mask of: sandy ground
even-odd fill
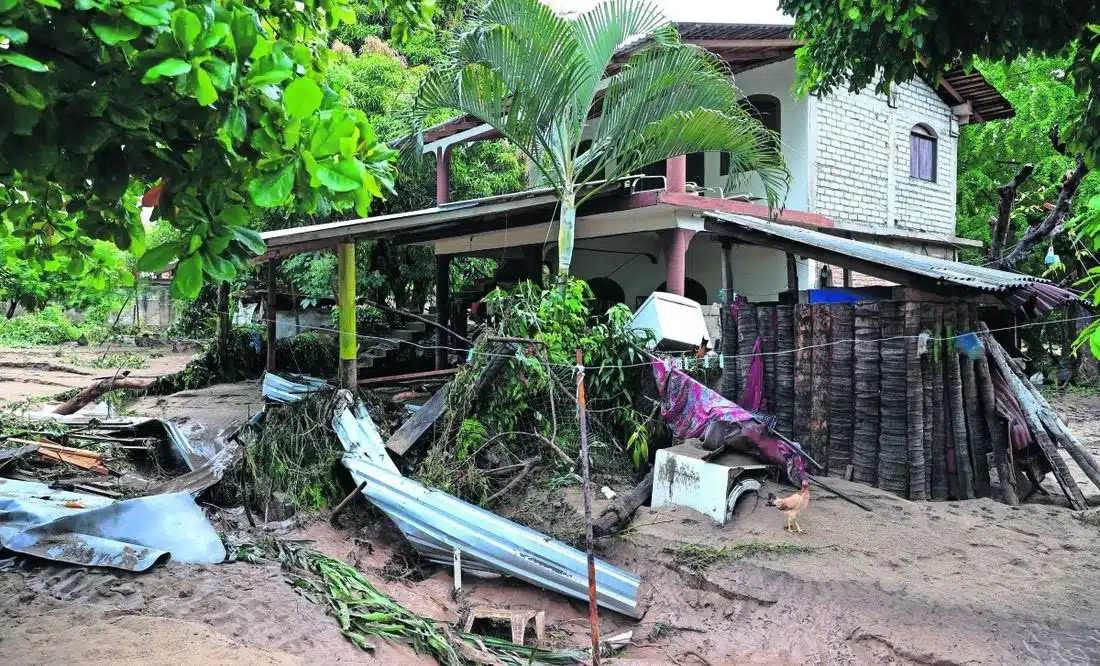
[[[613,660],[625,664],[1100,664],[1100,510],[1091,509],[1092,523],[1059,505],[1057,497],[1012,508],[987,499],[946,503],[913,503],[864,486],[832,479],[837,488],[872,506],[870,514],[815,488],[809,509],[800,520],[807,534],[786,534],[782,515],[750,495],[743,499],[732,522],[721,527],[693,511],[642,508],[625,534],[599,543],[601,556],[643,578],[647,611],[639,622],[607,611],[600,616],[603,636],[633,630],[633,643]],[[12,560],[0,568],[0,664],[331,664],[381,661],[392,665],[432,663],[405,647],[380,644],[373,659],[347,642],[324,609],[295,594],[277,565],[234,563],[203,567],[171,564],[140,575]],[[302,517],[300,524],[273,526],[359,568],[383,590],[419,614],[459,623],[472,605],[544,610],[551,647],[584,647],[588,642],[587,605],[513,580],[465,575],[463,591],[453,594],[450,570],[433,568],[426,579],[402,575],[403,540],[388,522],[356,508],[343,517],[340,530],[315,517]],[[260,387],[245,382],[141,402],[140,408],[151,415],[215,422],[250,410]],[[691,570],[671,552],[687,543],[720,547],[748,541],[805,546],[810,550],[720,561],[701,571]],[[1100,442],[1100,397],[1072,394],[1052,399],[1082,441],[1096,451]],[[220,511],[218,525],[241,531],[240,518]],[[564,503],[579,508],[577,489],[564,490]],[[787,494],[791,489],[772,486],[761,491]]]
[[[30,348],[0,348],[0,405],[32,398],[46,398],[73,388],[84,388],[99,378],[111,376],[115,370],[92,367],[89,362],[106,354],[140,354],[144,359],[143,368],[132,369],[131,377],[157,377],[182,370],[197,353],[193,347],[174,352],[170,345],[142,348],[131,345],[77,346],[73,344]]]

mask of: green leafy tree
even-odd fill
[[[566,277],[571,262],[577,207],[604,187],[602,179],[637,173],[643,166],[675,156],[702,151],[727,151],[731,157],[730,180],[736,181],[755,171],[761,178],[770,206],[780,206],[790,178],[766,129],[737,104],[738,92],[723,61],[694,46],[682,44],[674,28],[651,3],[608,0],[587,13],[566,17],[558,15],[537,0],[494,0],[474,16],[447,56],[423,81],[412,117],[417,128],[425,127],[430,115],[448,108],[477,117],[495,129],[528,158],[560,198],[559,274]],[[618,69],[608,73],[618,49],[630,38],[645,37],[649,40]],[[594,122],[590,148],[581,152],[582,134],[597,109],[601,117]],[[418,141],[409,141],[407,149],[419,155]]]
[[[12,318],[18,306],[29,312],[38,311],[52,303],[75,308],[86,308],[106,301],[113,302],[119,299],[119,287],[132,287],[134,283],[132,260],[128,254],[119,250],[110,242],[94,241],[87,252],[77,256],[62,255],[41,261],[36,260],[36,251],[17,236],[0,237],[0,256],[5,257],[0,269],[0,303],[6,303],[6,318]]]
[[[89,239],[109,240],[141,257],[141,268],[158,271],[175,259],[174,295],[193,299],[207,276],[216,281],[230,280],[264,244],[247,223],[262,208],[282,208],[302,212],[355,209],[365,215],[372,201],[393,187],[392,151],[380,142],[362,110],[344,108],[339,96],[323,83],[331,53],[327,45],[327,31],[355,17],[344,0],[315,2],[232,0],[0,0],[0,234],[13,234],[38,251],[32,258],[42,263],[70,256],[74,267],[92,251]],[[159,201],[153,214],[179,230],[180,238],[147,250],[134,182],[152,184],[159,181]],[[370,0],[375,11],[385,11],[401,32],[430,18],[431,1],[394,3]]]

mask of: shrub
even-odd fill
[[[5,320],[0,320],[0,344],[19,347],[57,344],[81,339],[84,335],[83,329],[72,321],[59,306],[48,306],[40,311]]]

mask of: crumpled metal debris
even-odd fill
[[[419,552],[432,561],[451,565],[456,552],[460,552],[463,566],[468,569],[507,574],[535,585],[579,599],[587,599],[587,559],[585,554],[563,543],[438,490],[431,489],[401,475],[388,455],[375,425],[363,405],[353,407],[350,393],[343,392],[333,417],[333,426],[346,451],[342,461],[356,483],[367,482],[363,492],[368,500],[388,515]],[[641,616],[639,597],[640,578],[600,560],[596,560],[597,601],[600,606],[637,618]],[[273,400],[291,401],[304,397],[319,380],[300,384],[268,374],[264,380],[265,397],[270,386]]]
[[[60,562],[88,566],[104,566],[140,572],[169,559],[190,563],[217,563],[225,560],[226,552],[220,538],[192,497],[185,493],[160,494],[117,502],[97,495],[51,489],[45,484],[0,478],[0,546],[14,552]]]

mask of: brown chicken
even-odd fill
[[[803,530],[797,522],[797,517],[808,508],[810,500],[808,482],[804,482],[800,491],[784,498],[776,498],[773,503],[776,508],[786,514],[787,518],[787,531],[791,532],[796,531],[803,534]],[[792,523],[795,529],[792,531]]]

